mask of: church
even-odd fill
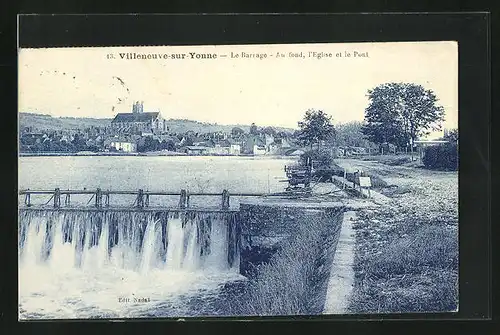
[[[132,113],[118,113],[112,121],[111,126],[112,130],[119,133],[140,134],[164,134],[167,130],[166,122],[159,112],[144,112],[143,107],[143,102],[136,101],[132,107]]]

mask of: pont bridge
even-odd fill
[[[141,189],[135,190],[103,190],[99,188],[92,190],[62,190],[58,187],[53,190],[35,190],[27,189],[19,191],[19,195],[24,196],[24,203],[23,210],[36,209],[42,209],[49,205],[51,210],[117,210],[121,211],[126,210],[130,210],[134,211],[141,210],[151,210],[155,211],[160,209],[179,211],[229,212],[238,210],[230,208],[230,197],[260,197],[270,195],[266,193],[231,193],[225,189],[221,193],[205,192],[190,192],[184,189],[177,192],[168,192],[150,191]],[[216,208],[199,208],[190,206],[191,198],[199,196],[220,197],[220,205]],[[155,207],[150,206],[150,199],[153,197],[161,197],[163,196],[179,196],[178,207],[155,206]],[[135,200],[131,206],[119,207],[109,205],[112,196],[134,196]],[[90,196],[86,206],[71,206],[71,196]],[[40,206],[33,205],[31,195],[46,195],[50,197],[44,205]]]

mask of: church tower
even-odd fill
[[[140,101],[136,101],[133,105],[132,109],[132,113],[143,113],[143,101],[139,102]]]

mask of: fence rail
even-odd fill
[[[135,201],[132,207],[141,208],[149,208],[150,196],[179,196],[179,209],[185,209],[189,208],[190,200],[191,196],[217,196],[221,198],[221,206],[222,210],[229,210],[230,196],[243,197],[264,196],[269,194],[263,193],[236,193],[230,194],[229,190],[225,190],[221,193],[216,193],[210,192],[206,193],[200,192],[189,192],[183,189],[177,192],[144,191],[143,189],[133,190],[102,190],[98,188],[95,190],[63,190],[56,188],[53,190],[33,190],[27,189],[19,191],[19,195],[24,195],[24,202],[27,207],[32,207],[31,195],[52,195],[46,204],[52,202],[54,208],[64,208],[61,205],[61,196],[65,195],[64,200],[64,204],[67,208],[71,203],[71,195],[92,195],[87,204],[89,204],[94,200],[93,206],[97,208],[110,208],[110,196],[115,195],[135,195]]]

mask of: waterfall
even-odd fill
[[[180,269],[182,265],[183,261],[184,230],[182,227],[182,223],[180,218],[171,218],[168,223],[168,242],[166,259],[166,263],[167,269]]]
[[[77,269],[91,272],[97,269],[113,268],[132,270],[144,276],[153,270],[166,271],[203,271],[207,269],[225,270],[238,269],[238,237],[235,230],[236,214],[215,214],[198,212],[194,213],[125,211],[121,212],[29,210],[20,213],[19,252],[21,266],[46,265],[54,271],[66,271]]]
[[[200,253],[200,247],[197,241],[197,230],[196,225],[190,223],[187,233],[188,237],[188,241],[187,245],[186,254],[184,262],[186,269],[191,270],[196,270],[200,264],[199,265]]]
[[[157,223],[154,219],[150,218],[146,230],[145,235],[143,239],[141,267],[141,273],[147,273],[150,269],[153,258],[155,250],[155,246],[156,240],[155,235],[157,232],[155,229]]]
[[[46,223],[42,218],[33,218],[31,224],[27,229],[27,236],[25,237],[24,248],[22,256],[23,265],[30,266],[40,263],[42,261],[43,255],[45,237]]]
[[[50,265],[53,269],[68,270],[75,266],[76,250],[74,245],[71,240],[67,240],[64,235],[69,234],[70,227],[65,223],[65,217],[66,216],[62,215],[57,218],[56,223],[53,228],[52,233],[54,236],[53,244],[49,260]]]

